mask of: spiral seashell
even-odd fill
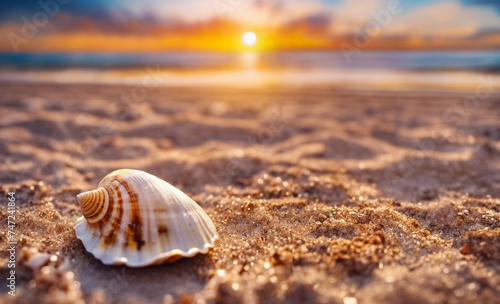
[[[199,253],[208,253],[209,249],[214,246],[214,242],[217,237],[214,224],[202,208],[183,192],[164,181],[148,173],[139,170],[122,169],[113,172],[103,178],[96,190],[89,191],[78,194],[77,198],[83,216],[78,219],[75,227],[76,235],[83,243],[87,251],[107,265],[119,265],[124,264],[131,267],[140,267],[174,261],[182,257],[192,257]]]

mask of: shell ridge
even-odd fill
[[[199,218],[198,215],[195,205],[198,205],[193,201],[191,200],[190,204],[188,204],[189,209],[188,207],[187,209],[189,216],[189,218],[184,218],[185,224],[189,226],[192,233],[190,235],[193,242],[194,243],[195,243],[200,240],[204,243],[205,243],[205,241],[203,236],[203,232],[202,228],[200,231],[200,226],[198,223]],[[198,240],[193,239],[196,237]]]
[[[185,204],[178,204],[185,208],[184,212],[188,215],[183,217],[183,221],[182,225],[195,232],[196,233],[190,234],[192,243],[196,243],[196,240],[193,239],[193,236],[201,236],[205,246],[208,243],[213,247],[213,241],[214,237],[208,238],[209,242],[205,239],[205,237],[196,232],[197,230],[189,222],[194,222],[198,224],[198,228],[200,228],[199,222],[203,223],[202,224],[201,228],[201,234],[206,233],[207,235],[210,231],[215,236],[215,229],[210,219],[199,205],[193,200],[188,196],[178,189],[166,182],[164,182],[171,191],[176,194],[176,201],[182,200]],[[213,228],[208,227],[208,223],[210,223]],[[183,247],[187,249],[192,246],[190,246]]]
[[[152,189],[154,189],[154,179],[153,181],[149,179],[144,177],[139,181],[137,182],[142,184],[141,187],[144,191],[138,193],[139,199],[144,205],[144,223],[142,228],[146,240],[150,240],[144,245],[150,250],[145,250],[141,252],[143,259],[150,259],[156,255],[162,252],[162,249],[158,232],[158,225],[156,221],[155,212],[155,208],[156,198]]]
[[[207,221],[208,216],[206,214],[198,212],[193,213],[195,214],[198,219],[197,223],[200,229],[199,230],[202,234],[203,241],[205,242],[205,245],[208,244],[213,246],[213,244],[215,240],[216,232],[215,233],[215,228],[212,224],[211,220]],[[198,204],[197,207],[201,208]]]
[[[201,227],[200,231],[203,233],[202,237],[206,245],[207,244],[213,244],[213,241],[209,234],[210,231],[213,234],[214,229],[211,229],[207,223],[200,214],[196,214],[198,218],[198,223]]]

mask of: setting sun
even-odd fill
[[[252,46],[256,43],[257,39],[257,37],[255,33],[253,32],[247,32],[242,36],[242,40],[244,44],[248,46]]]

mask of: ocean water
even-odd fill
[[[8,53],[0,53],[0,67],[52,69],[58,68],[138,68],[157,65],[167,69],[220,69],[245,68],[253,64],[254,68],[287,69],[347,69],[422,70],[473,70],[500,71],[500,52],[492,51],[488,52],[480,51],[473,52],[385,51],[363,51],[346,56],[341,51],[320,51],[312,52],[301,51],[295,52],[263,53],[264,54],[247,53],[172,52],[160,53],[22,53],[18,54]]]
[[[339,51],[297,51],[293,52],[261,53],[250,52],[238,53],[182,52],[148,53],[24,53],[18,54],[0,53],[0,81],[20,81],[74,83],[125,84],[138,85],[150,74],[155,74],[159,85],[168,86],[218,86],[222,85],[239,86],[286,85],[335,85],[359,88],[379,86],[386,88],[393,88],[419,86],[441,86],[470,89],[480,81],[480,77],[490,77],[491,81],[500,81],[500,52],[490,51],[461,52],[417,51],[362,51],[347,56]]]

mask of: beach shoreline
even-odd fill
[[[295,68],[263,69],[246,68],[174,70],[162,68],[158,66],[146,66],[142,68],[105,69],[91,68],[37,69],[16,70],[4,69],[0,70],[0,83],[11,83],[69,85],[76,85],[99,86],[103,85],[116,86],[138,86],[147,90],[159,87],[176,90],[184,88],[195,89],[252,90],[267,89],[274,88],[307,90],[312,89],[321,91],[325,88],[347,91],[392,91],[459,92],[464,93],[474,91],[478,86],[485,85],[490,90],[497,90],[500,82],[500,75],[494,72],[478,71],[393,70],[389,69],[376,70],[364,69],[351,70],[347,69],[299,69]]]

